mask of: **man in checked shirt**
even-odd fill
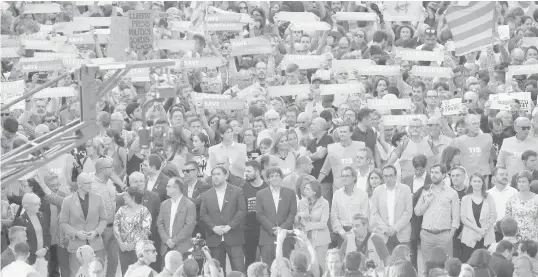
[[[98,159],[95,165],[96,171],[93,180],[91,192],[101,196],[104,201],[107,220],[107,224],[105,230],[101,235],[106,249],[107,260],[108,260],[106,272],[106,277],[115,277],[118,264],[118,259],[119,245],[113,234],[113,224],[116,208],[116,191],[111,179],[110,178],[114,171],[113,166],[113,160],[108,157],[104,157]]]
[[[420,235],[423,257],[431,257],[432,253],[432,249],[436,246],[440,246],[447,250],[447,255],[452,257],[453,251],[453,243],[452,239],[455,231],[458,229],[460,222],[460,204],[457,192],[449,186],[445,184],[444,180],[447,170],[446,166],[442,164],[436,164],[431,167],[430,172],[432,184],[430,189],[422,193],[414,209],[417,216],[423,216],[422,229]]]

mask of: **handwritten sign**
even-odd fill
[[[278,21],[282,21],[301,22],[310,22],[319,21],[319,17],[313,13],[309,12],[287,12],[281,11],[283,12],[278,12],[274,17],[275,22]]]
[[[532,111],[531,92],[514,92],[514,93],[505,94],[507,93],[490,95],[489,99],[491,102],[491,109],[507,110],[511,110],[511,106],[510,104],[513,99],[517,99],[519,102],[520,109],[526,110],[530,113]]]
[[[110,36],[110,40],[107,49],[107,56],[112,57],[117,61],[125,61],[127,58],[126,49],[130,48],[129,47],[129,37],[128,33],[129,19],[125,17],[114,17],[111,19]]]
[[[454,74],[451,68],[445,67],[420,66],[413,66],[411,72],[414,76],[425,77],[436,77],[447,78],[451,78]]]
[[[388,1],[384,2],[383,1],[384,7],[383,13],[385,21],[421,21],[423,16],[422,7],[422,1]]]
[[[7,35],[1,35],[1,46],[2,48],[9,47],[17,47],[22,45],[21,41],[20,41],[19,37],[15,37]]]
[[[58,59],[53,60],[47,59],[43,59],[39,60],[34,60],[20,61],[19,64],[21,66],[21,70],[23,73],[39,71],[57,71],[62,69],[63,68],[63,64],[62,60]]]
[[[1,89],[2,91],[0,100],[1,99],[2,103],[7,104],[11,102],[17,98],[22,96],[24,94],[25,90],[25,85],[24,80],[17,80],[19,81],[9,82],[1,82]],[[24,111],[25,105],[24,101],[20,101],[14,105],[12,109],[23,109]]]
[[[396,76],[400,75],[400,66],[398,65],[393,65],[389,66],[385,65],[374,65],[372,66],[368,66],[363,68],[359,68],[358,70],[360,75],[366,75],[373,76],[371,75],[388,76]]]
[[[383,118],[383,124],[386,126],[408,126],[411,121],[412,120],[416,118],[420,119],[423,123],[427,121],[427,119],[426,115],[422,114],[414,115],[384,115]]]
[[[193,40],[158,40],[157,42],[157,46],[159,49],[175,51],[182,51],[186,52],[194,50],[195,45],[195,41]]]
[[[292,64],[296,64],[298,65],[300,69],[309,69],[320,68],[323,60],[323,56],[313,55],[285,55],[280,65],[281,70],[285,70],[288,65]]]
[[[134,82],[150,82],[150,77],[149,68],[134,68],[130,70],[125,76],[131,78],[131,81]]]
[[[195,68],[214,67],[218,67],[224,65],[224,61],[221,59],[217,57],[202,57],[200,58],[184,58],[180,60],[176,60],[176,67],[180,66],[182,62],[184,66],[187,69]]]
[[[368,108],[373,109],[383,110],[398,109],[409,109],[411,106],[411,99],[407,98],[403,98],[401,99],[367,99],[367,104]]]
[[[192,28],[191,22],[189,21],[169,21],[168,23],[171,30],[176,31],[180,31],[185,32],[191,28]]]
[[[457,115],[461,113],[464,108],[466,108],[462,102],[462,98],[454,98],[447,100],[443,100],[441,104],[442,114],[445,115]]]
[[[234,56],[250,55],[259,54],[268,54],[272,52],[272,47],[269,39],[262,37],[256,37],[258,38],[236,39],[230,40],[232,49],[231,50],[231,55]]]
[[[362,12],[339,12],[335,13],[335,19],[338,21],[375,21],[379,18],[378,17],[376,13]]]
[[[223,110],[241,110],[245,109],[245,101],[240,99],[210,99],[207,98],[203,99],[203,107],[208,109]]]
[[[429,61],[442,62],[444,59],[444,53],[440,51],[426,51],[411,49],[398,48],[394,51],[396,51],[396,55],[401,57],[403,61]]]
[[[63,58],[62,61],[65,67],[71,69],[77,68],[88,62],[87,60],[70,57],[66,58]]]
[[[66,87],[51,87],[45,88],[34,95],[35,98],[49,98],[68,97],[72,97],[76,96],[76,91],[72,86],[68,86]]]
[[[349,83],[347,84],[334,84],[320,85],[320,94],[322,95],[345,94],[353,94],[357,93],[360,94],[365,93],[365,89],[363,84],[361,83]]]
[[[305,96],[309,94],[310,92],[310,85],[306,84],[301,84],[297,85],[293,85],[275,86],[270,86],[267,88],[268,92],[269,97],[293,96],[299,96],[297,95]]]
[[[203,25],[207,31],[229,31],[234,32],[242,31],[243,29],[243,23],[238,23],[230,22],[232,23],[212,22],[207,22]]]
[[[152,11],[134,11],[129,11],[128,19],[129,17],[129,45],[130,49],[136,51],[149,50],[153,48],[153,26]]]
[[[10,47],[6,48],[0,48],[0,57],[3,58],[15,58],[20,56],[19,53],[19,47]]]
[[[60,5],[56,3],[49,3],[47,4],[27,4],[24,6],[24,10],[23,14],[38,14],[55,13],[59,13],[61,12]]]
[[[217,14],[212,14],[206,15],[204,22],[218,22],[225,23],[223,22],[232,23],[249,23],[253,21],[250,17],[245,14],[237,13],[221,13]]]
[[[510,39],[510,34],[509,25],[499,25],[498,28],[499,39],[502,40],[506,40]]]
[[[508,66],[508,75],[514,76],[515,75],[526,75],[531,74],[538,73],[538,64],[530,64],[528,65],[522,65],[512,66]]]

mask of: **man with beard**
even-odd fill
[[[259,145],[261,141],[265,138],[269,138],[273,140],[274,140],[275,136],[278,132],[285,132],[286,130],[281,126],[282,124],[280,120],[280,116],[278,112],[274,110],[269,110],[264,114],[265,121],[267,125],[267,129],[261,131],[258,135],[257,141],[257,145]]]
[[[27,109],[18,119],[18,121],[24,129],[24,133],[31,139],[36,138],[35,131],[35,127],[41,123],[42,123],[45,116],[47,112],[47,104],[46,100],[42,99],[34,99],[33,109],[29,110]],[[31,105],[31,102],[26,102],[26,106]]]
[[[309,145],[310,139],[312,135],[309,129],[310,123],[310,118],[306,112],[301,112],[297,117],[297,119],[295,131],[298,139],[299,145],[305,146]]]
[[[525,168],[522,159],[522,153],[528,150],[532,150],[538,152],[538,140],[529,136],[531,127],[531,123],[529,119],[525,117],[518,117],[514,122],[514,130],[516,131],[516,135],[512,137],[506,138],[504,140],[497,159],[497,166],[507,166],[509,176],[513,176]]]
[[[492,174],[492,178],[491,182],[493,186],[492,188],[488,190],[488,194],[492,196],[495,202],[495,206],[497,211],[497,223],[495,226],[495,231],[496,241],[499,241],[503,239],[503,234],[500,227],[500,222],[504,217],[506,213],[506,204],[511,197],[515,195],[518,191],[514,188],[508,185],[509,179],[508,170],[504,167],[497,166],[493,169]]]
[[[262,180],[261,175],[261,165],[255,161],[248,161],[245,165],[245,175],[246,179],[243,187],[243,191],[247,207],[247,212],[245,220],[245,244],[243,245],[243,249],[245,256],[245,268],[248,268],[256,259],[256,250],[257,252],[260,233],[260,224],[256,218],[256,196],[259,191],[269,186],[268,183]]]
[[[255,83],[259,84],[260,87],[266,87],[266,82],[268,70],[267,69],[267,65],[265,62],[261,61],[255,65],[255,70],[256,74],[255,79]]]

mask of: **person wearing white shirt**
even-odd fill
[[[30,273],[37,273],[36,269],[27,263],[27,261],[30,255],[30,248],[26,242],[20,242],[15,245],[14,249],[15,261],[6,266],[1,270],[0,275],[3,276],[26,276]]]
[[[370,148],[365,147],[358,150],[356,160],[358,166],[357,169],[357,176],[356,187],[366,192],[368,188],[367,187],[367,179],[370,172],[371,164],[373,161],[373,154]]]
[[[492,175],[492,184],[495,186],[489,190],[488,189],[488,194],[492,196],[495,202],[497,213],[496,227],[495,229],[496,241],[500,241],[503,236],[498,224],[504,217],[506,213],[506,204],[513,195],[517,193],[516,189],[508,185],[509,184],[508,171],[505,167],[498,166],[493,169]]]

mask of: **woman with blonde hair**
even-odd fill
[[[474,268],[468,264],[462,264],[461,271],[459,277],[475,277]]]

